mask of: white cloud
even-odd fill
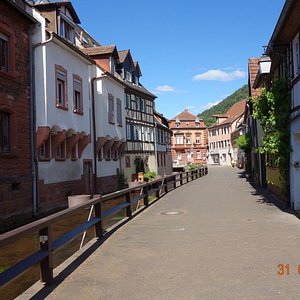
[[[156,88],[155,89],[156,92],[174,92],[175,90],[174,88],[168,85],[162,85],[164,86],[159,86]]]
[[[222,101],[217,101],[215,102],[210,102],[200,107],[201,110],[203,111],[212,107],[216,105]]]
[[[197,81],[207,80],[208,81],[221,81],[225,82],[232,81],[237,79],[244,78],[246,77],[246,73],[244,71],[238,70],[231,71],[215,70],[209,70],[205,72],[194,76],[193,79]]]

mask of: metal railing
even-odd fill
[[[149,196],[155,194],[155,201],[170,191],[188,182],[208,174],[207,166],[193,171],[188,171],[165,176],[150,182],[139,184],[138,186],[129,188],[111,193],[104,196],[96,195],[91,199],[82,204],[64,210],[10,231],[0,235],[0,249],[7,244],[14,242],[32,234],[38,234],[39,240],[39,249],[35,252],[4,271],[0,275],[0,287],[4,286],[12,280],[19,276],[34,265],[39,264],[40,268],[40,280],[47,284],[51,284],[53,277],[53,253],[71,241],[79,235],[87,231],[88,228],[94,227],[94,236],[101,239],[105,234],[103,227],[103,219],[108,217],[124,209],[126,210],[126,218],[130,218],[142,209],[132,210],[132,205],[143,199],[144,204],[144,208],[149,206]],[[94,215],[79,226],[73,229],[62,236],[54,240],[52,237],[52,225],[64,218],[69,217],[79,212],[93,206],[94,210]],[[108,201],[122,197],[125,197],[125,201],[104,211],[103,204]],[[132,192],[138,189],[141,191],[139,195],[132,196]]]

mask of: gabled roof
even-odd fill
[[[128,88],[133,90],[147,95],[154,99],[158,97],[152,93],[145,88],[142,84],[137,85],[127,81],[128,80],[123,80],[124,85]]]
[[[180,113],[176,116],[171,119],[172,120],[180,119],[178,120],[182,121],[195,121],[196,117],[196,116],[192,114],[187,110],[189,109],[185,109],[184,111]]]
[[[250,58],[248,61],[248,68],[249,86],[249,96],[251,97],[255,97],[260,95],[260,89],[258,88],[254,88],[254,85],[256,81],[256,79],[258,75],[259,70],[259,66],[258,61],[259,63],[259,58]]]
[[[122,65],[128,56],[128,60],[129,59],[132,66],[135,67],[135,65],[131,55],[130,50],[121,50],[123,51],[118,51],[119,59],[119,64],[120,62]]]
[[[117,59],[119,58],[117,49],[115,45],[111,45],[109,46],[102,46],[90,47],[82,49],[80,50],[82,51],[86,54],[91,56],[95,56],[104,55],[110,54]]]
[[[299,17],[300,11],[300,4],[299,0],[286,0],[283,8],[271,38],[268,45],[270,46],[275,45],[282,45],[290,42],[294,37],[299,30],[300,21]],[[269,47],[270,50],[273,47]]]
[[[138,78],[139,77],[142,76],[142,73],[138,62],[136,62],[138,61],[134,62],[135,69],[137,73]]]
[[[69,10],[75,24],[80,24],[80,20],[71,2],[67,1],[50,2],[46,2],[40,1],[33,5],[36,9],[42,11],[52,7],[52,8],[56,8],[60,6],[64,6]]]
[[[223,115],[227,116],[227,118],[218,124],[213,124],[215,125],[210,126],[210,128],[214,128],[213,127],[232,123],[244,114],[246,105],[246,100],[242,100],[231,106],[231,108]]]

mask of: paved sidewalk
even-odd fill
[[[215,300],[222,299],[300,299],[300,275],[298,275],[298,264],[300,264],[300,220],[293,215],[283,212],[273,205],[265,201],[245,179],[237,168],[227,167],[211,167],[208,175],[171,192],[117,231],[63,282],[46,299],[121,299],[128,300],[181,299],[188,300],[211,299]],[[290,275],[277,276],[278,264],[289,265]],[[161,214],[164,212],[171,212],[171,214]]]

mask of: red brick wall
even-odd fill
[[[67,207],[68,201],[68,196],[74,195],[85,194],[85,183],[83,178],[80,180],[68,181],[60,182],[49,184],[45,184],[43,180],[40,180],[39,185],[39,196],[40,201],[39,206],[39,211],[44,213],[50,210],[60,208]]]
[[[12,148],[9,154],[0,153],[0,218],[5,219],[13,215],[23,214],[32,210],[32,189],[30,149],[30,74],[29,45],[29,35],[30,21],[19,12],[9,5],[4,1],[0,1],[0,32],[5,32],[5,30],[11,34],[11,39],[14,50],[10,52],[12,63],[14,70],[8,74],[4,72],[0,72],[0,110],[10,113],[11,117],[11,134],[12,138],[11,143]]]
[[[114,191],[118,190],[118,179],[116,175],[112,176],[101,177],[97,178],[97,188],[98,192],[96,193],[101,193],[105,194],[110,193]]]
[[[67,207],[68,201],[68,196],[75,195],[85,194],[85,181],[83,176],[80,180],[68,181],[60,182],[49,184],[45,184],[43,180],[40,180],[39,185],[39,191],[40,199],[39,208],[39,212],[44,213],[51,210],[60,208]],[[105,177],[101,177],[97,179],[97,193],[101,193],[106,194],[118,190],[118,183],[117,176],[107,176]]]

